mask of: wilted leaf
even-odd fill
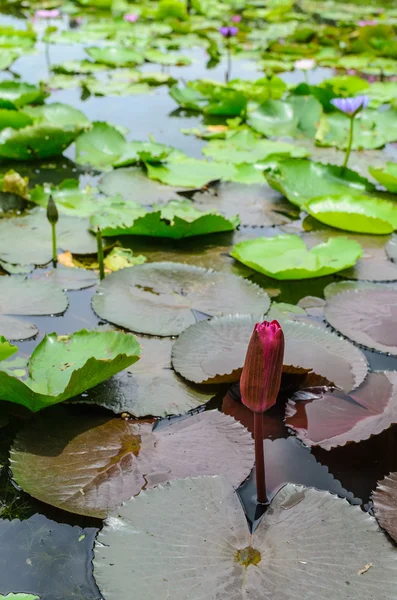
[[[186,476],[223,474],[235,488],[246,478],[252,468],[254,457],[252,437],[245,428],[233,419],[217,411],[208,411],[188,417],[152,431],[150,424],[98,416],[83,419],[63,408],[57,412],[63,421],[61,431],[53,425],[58,422],[56,414],[44,412],[42,416],[18,434],[11,452],[11,464],[14,478],[24,490],[43,501],[69,511],[102,518],[123,502],[140,492],[143,487],[147,488]]]
[[[239,277],[225,273],[212,272],[201,268],[177,263],[148,263],[113,273],[102,281],[92,301],[92,305],[98,316],[115,324],[137,332],[164,336],[177,335],[196,321],[193,311],[214,315],[223,314],[240,310],[247,314],[261,315],[268,310],[270,302],[267,294],[258,286]]]

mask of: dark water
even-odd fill
[[[29,415],[18,407],[6,405],[3,409],[15,412],[10,425],[0,430],[0,510],[3,518],[0,522],[0,593],[22,591],[38,594],[42,600],[98,600],[100,596],[92,575],[91,564],[93,540],[101,522],[60,511],[30,498],[13,484],[7,462],[9,446],[18,427],[25,425]],[[270,499],[284,483],[292,482],[327,490],[362,506],[366,511],[371,509],[370,495],[378,480],[397,467],[397,426],[393,427],[368,441],[327,452],[320,449],[311,451],[290,435],[283,423],[284,406],[282,402],[266,414],[266,433],[265,451],[268,494]],[[158,141],[179,148],[191,156],[200,158],[204,142],[180,132],[180,128],[199,126],[201,118],[176,109],[174,101],[168,96],[168,87],[154,88],[151,94],[142,96],[81,99],[79,89],[52,92],[50,101],[69,103],[83,111],[92,120],[102,120],[129,128],[131,139],[146,140],[150,134]],[[64,316],[58,317],[29,317],[28,321],[36,323],[40,333],[35,339],[19,344],[21,354],[28,356],[46,333],[55,331],[60,334],[71,333],[80,329],[96,327],[100,322],[91,309],[91,297],[95,291],[94,287],[87,290],[68,292],[70,304]],[[81,183],[96,183],[99,177],[74,165],[73,150],[69,148],[64,158],[41,165],[22,165],[19,170],[33,181],[58,183],[68,177],[80,179]],[[202,49],[185,52],[195,60],[191,67],[173,67],[168,70],[177,77],[188,79],[207,77],[223,81],[225,66],[221,63],[210,72],[205,69],[205,57]],[[325,278],[307,282],[284,282],[277,301],[295,303],[306,295],[323,296],[323,289],[334,278]],[[39,54],[20,58],[11,69],[25,81],[36,83],[47,76],[47,68],[43,47],[38,44]],[[209,403],[208,407],[224,409],[250,427],[248,411],[239,403],[237,388],[224,398],[226,390]],[[83,45],[59,45],[48,48],[52,64],[85,57]],[[256,517],[255,483],[252,475],[241,487],[240,493],[250,520]],[[397,369],[397,359],[365,350],[371,369]],[[255,79],[261,75],[255,68],[255,63],[234,61],[233,77]],[[310,76],[313,84],[332,74],[329,69],[319,69]],[[22,22],[16,18],[3,16],[0,23],[20,26]],[[283,74],[286,81],[299,81],[299,74]],[[168,248],[179,250],[188,242],[172,242]],[[148,240],[133,240],[134,251],[145,244]],[[254,280],[266,287],[270,281],[255,275]],[[147,65],[142,70],[160,70],[155,65]],[[197,249],[207,241],[194,241]],[[159,426],[166,426],[170,419],[165,419]],[[83,409],[77,406],[72,409],[77,412]]]

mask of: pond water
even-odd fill
[[[0,595],[21,591],[38,595],[41,600],[98,600],[102,598],[93,576],[92,563],[95,535],[103,526],[102,520],[59,510],[26,494],[13,480],[8,458],[10,448],[17,432],[29,423],[30,413],[19,405],[1,401],[0,408],[11,422],[0,430]],[[329,491],[372,513],[371,495],[378,481],[397,469],[397,425],[392,426],[374,437],[327,451],[318,447],[309,449],[284,424],[285,405],[292,392],[301,387],[296,377],[284,375],[280,400],[265,416],[266,439],[265,443],[266,479],[269,501],[286,482],[294,483]],[[175,147],[191,157],[201,159],[206,140],[182,133],[181,129],[226,123],[224,118],[207,117],[178,108],[164,84],[143,95],[101,97],[85,95],[80,88],[51,91],[49,102],[59,102],[71,105],[82,111],[90,121],[104,121],[129,130],[129,140],[147,141],[150,135],[157,142]],[[241,227],[239,232],[225,232],[181,241],[125,236],[120,238],[120,245],[148,256],[148,260],[179,260],[202,266],[212,266],[209,250],[224,248],[222,259],[232,272],[240,274],[233,260],[227,255],[235,240],[255,238],[264,230],[259,227]],[[97,289],[96,285],[87,289],[68,292],[69,306],[62,316],[23,316],[18,318],[35,324],[39,332],[34,338],[18,343],[18,355],[27,358],[48,332],[66,335],[84,329],[93,329],[105,323],[92,311],[91,300]],[[35,84],[48,79],[48,65],[86,58],[85,48],[94,44],[48,44],[38,40],[35,53],[23,55],[13,63],[11,70],[2,72],[2,79]],[[30,184],[51,183],[58,186],[66,177],[79,181],[80,186],[97,184],[103,173],[74,163],[75,149],[71,145],[61,157],[33,163],[12,163],[5,161],[0,167],[0,173],[5,173],[11,167],[29,178]],[[296,304],[304,297],[324,298],[324,287],[344,279],[335,275],[302,281],[279,281],[253,271],[249,277],[278,302]],[[184,82],[207,78],[224,82],[225,59],[209,70],[206,66],[208,57],[202,48],[185,49],[181,52],[193,60],[191,66],[163,67],[163,71]],[[205,409],[218,409],[233,416],[252,431],[252,415],[241,403],[238,384],[224,384],[214,391],[213,398],[205,405]],[[250,522],[255,522],[263,511],[256,501],[255,476],[253,472],[238,490]],[[397,371],[397,358],[361,347],[371,370]],[[255,60],[233,60],[232,77],[244,80],[255,80],[263,75]],[[79,403],[67,406],[66,411],[85,420],[93,409],[100,415],[114,416],[109,410]],[[340,71],[327,67],[318,67],[309,73],[310,83],[315,86]],[[24,28],[26,19],[4,13],[0,18],[0,26]],[[290,87],[304,81],[302,71],[288,71],[279,75]],[[53,416],[53,426],[62,430],[63,418],[55,405],[45,410]],[[395,156],[395,148],[390,144],[386,149],[376,151],[382,163]],[[175,422],[181,417],[170,417],[157,421],[155,431]],[[341,151],[330,150],[329,160],[340,164],[345,154]],[[140,67],[141,72],[160,71],[159,65],[147,63]],[[68,31],[68,18],[64,17],[56,25]],[[35,268],[35,275],[50,271],[52,266]],[[289,223],[290,232],[298,231],[300,221]],[[40,35],[46,24],[35,22],[35,27]],[[276,228],[269,235],[287,230]],[[350,167],[356,167],[354,152]],[[220,258],[214,253],[214,266]]]

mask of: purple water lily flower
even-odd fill
[[[234,23],[240,23],[242,19],[242,16],[240,15],[234,15],[231,17],[231,21]]]
[[[37,10],[35,13],[35,18],[42,19],[46,19],[57,18],[61,15],[61,11],[58,9],[49,9],[47,10],[43,9],[41,10]]]
[[[232,27],[226,26],[222,26],[224,27],[220,27],[218,31],[220,32],[223,37],[228,38],[230,38],[236,36],[239,30],[238,31],[238,27],[236,27],[230,26]]]
[[[124,18],[124,20],[131,23],[135,23],[139,18],[139,16],[138,14],[128,13],[130,14],[125,14],[123,18]]]
[[[350,98],[335,98],[331,100],[331,104],[339,110],[349,116],[353,116],[368,106],[369,100],[368,96],[364,95]]]

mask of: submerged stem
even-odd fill
[[[256,482],[257,490],[257,498],[258,502],[263,503],[267,502],[265,474],[263,429],[263,413],[254,412],[254,431],[255,453]]]
[[[350,116],[350,123],[349,136],[344,163],[343,162],[343,167],[346,168],[347,166],[351,151],[353,141],[354,127],[354,116]]]
[[[98,226],[96,234],[97,246],[97,259],[98,257],[99,270],[100,280],[103,280],[105,276],[104,267],[104,257],[102,241],[102,235],[100,227]]]

